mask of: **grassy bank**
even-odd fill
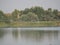
[[[8,23],[0,22],[0,27],[34,27],[47,26],[60,26],[60,21],[41,21],[39,22],[14,22]]]
[[[8,25],[8,24],[4,22],[0,22],[0,27],[7,27]]]
[[[13,27],[35,27],[46,26],[60,26],[60,21],[41,21],[39,22],[16,22],[10,23],[10,26]]]

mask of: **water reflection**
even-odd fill
[[[43,41],[44,39],[48,39],[50,43],[52,40],[56,40],[54,39],[58,40],[58,31],[21,31],[15,30],[12,32],[13,36],[14,37],[18,39],[20,35],[20,38],[27,40],[31,40],[38,41]]]
[[[18,39],[19,34],[17,33],[19,33],[18,30],[13,30],[12,33],[13,37],[17,39]]]
[[[35,38],[39,39],[42,38],[42,39],[46,36],[49,38],[55,37],[53,38],[58,38],[58,31],[26,31],[24,32],[25,31],[21,32],[23,37],[24,36],[27,38],[33,38],[37,39]]]
[[[0,30],[0,38],[2,39],[0,40],[0,45],[60,45],[59,41],[60,41],[60,31],[43,31],[41,30],[41,31],[37,31],[37,30],[34,31],[34,30],[25,30],[25,31],[24,30],[17,30],[16,28],[15,30],[9,31],[8,30]],[[3,37],[3,38],[2,38]],[[2,40],[2,41],[1,41]]]
[[[3,37],[5,33],[4,34],[4,30],[0,29],[0,38],[2,38]]]
[[[44,31],[21,31],[21,37],[26,39],[27,41],[28,39],[38,41],[43,39],[44,37]]]

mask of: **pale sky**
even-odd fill
[[[40,6],[44,8],[44,9],[53,8],[51,9],[56,9],[60,10],[60,0],[0,0],[0,10],[1,10],[5,12],[11,12],[15,9],[21,10],[27,8],[29,8],[33,6]]]

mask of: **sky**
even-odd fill
[[[60,0],[0,0],[0,10],[4,11],[5,13],[10,12],[12,12],[14,9],[23,10],[26,8],[31,8],[29,7],[38,6],[45,8],[43,9],[53,8],[51,9],[56,9],[60,10]]]

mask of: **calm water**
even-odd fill
[[[49,31],[44,30],[46,31],[42,30],[27,30],[23,31],[25,30],[13,29],[9,29],[11,30],[5,29],[0,29],[0,45],[60,45],[60,31],[54,30],[56,31],[52,30],[54,31],[50,30],[52,31],[49,30]]]

